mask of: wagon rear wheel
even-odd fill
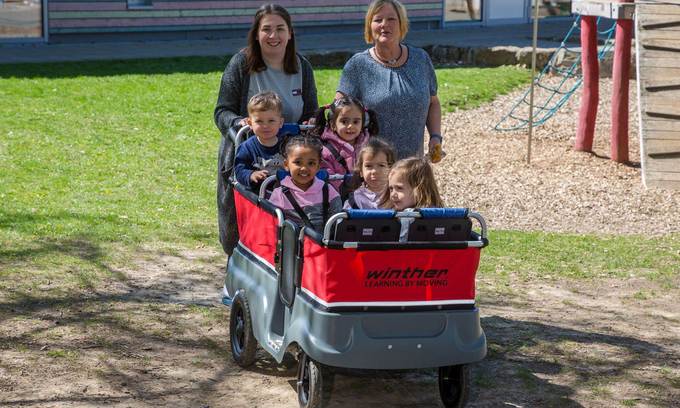
[[[456,365],[440,367],[438,376],[439,390],[440,395],[443,405],[448,408],[459,408],[465,406],[469,395],[470,383],[470,378],[469,367],[466,365]]]
[[[319,408],[327,406],[329,400],[333,382],[333,373],[325,366],[313,360],[302,351],[299,361],[297,385],[298,400],[301,408]]]
[[[230,339],[232,355],[237,364],[242,367],[248,367],[254,363],[257,343],[252,330],[252,322],[247,300],[243,293],[240,290],[234,297],[231,307],[230,316]]]

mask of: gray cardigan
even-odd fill
[[[241,51],[231,58],[222,76],[217,102],[214,112],[214,121],[223,135],[227,135],[227,130],[247,115],[247,98],[251,75],[247,72],[245,52]],[[306,121],[313,116],[318,107],[317,94],[313,71],[310,63],[302,56],[298,54],[302,79],[303,113],[298,122]]]
[[[240,120],[247,115],[247,100],[250,78],[246,68],[246,58],[242,51],[232,57],[223,74],[216,106],[214,112],[214,120],[222,135],[221,141],[218,153],[217,191],[218,225],[219,237],[225,253],[231,255],[239,239],[234,202],[233,189],[229,179],[233,171],[235,148],[228,135],[228,130]],[[308,61],[303,57],[299,55],[302,82],[303,112],[298,122],[305,121],[312,117],[318,107],[316,88],[312,68]]]

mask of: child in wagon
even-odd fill
[[[330,175],[340,174],[344,175],[352,172],[356,162],[358,153],[372,135],[376,135],[379,131],[375,111],[366,109],[361,101],[351,96],[343,96],[332,103],[321,107],[317,112],[315,118],[315,126],[313,133],[319,136],[323,144],[321,168],[326,169]],[[339,190],[342,196],[346,196],[341,179],[331,183]]]
[[[281,180],[280,185],[272,193],[269,200],[272,204],[283,209],[286,216],[305,225],[319,232],[323,230],[325,224],[330,216],[342,210],[342,203],[338,192],[328,183],[316,177],[320,167],[322,146],[320,141],[317,137],[307,136],[295,136],[285,141],[283,149],[285,170],[291,175]]]
[[[264,92],[254,95],[247,104],[248,115],[246,122],[251,128],[255,136],[248,139],[238,147],[234,162],[237,181],[255,192],[263,180],[270,175],[276,174],[277,170],[283,166],[283,158],[280,152],[281,141],[278,134],[284,122],[282,114],[283,108],[282,101],[276,93],[270,92]]]
[[[411,157],[397,161],[388,174],[388,185],[381,198],[380,206],[398,211],[408,211],[418,208],[440,208],[444,207],[437,185],[433,170],[429,163],[424,158]],[[414,218],[408,217],[401,217],[401,224],[400,243],[408,240],[408,229]]]
[[[392,146],[380,137],[371,137],[359,152],[351,184],[358,187],[349,193],[343,208],[348,209],[374,209],[378,208],[382,195],[388,184],[388,175],[392,166],[395,162],[396,154]]]

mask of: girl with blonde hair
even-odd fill
[[[416,208],[436,207],[443,207],[444,205],[440,195],[438,189],[432,168],[428,162],[423,158],[411,157],[397,161],[390,171],[388,178],[388,187],[383,194],[380,204],[381,208],[390,208],[399,211]]]
[[[398,211],[407,211],[419,208],[431,208],[444,207],[431,166],[425,159],[415,157],[399,160],[392,168],[388,177],[388,186],[382,197],[381,207],[394,209]],[[400,217],[401,227],[399,242],[404,242],[408,241],[408,230],[415,218],[409,217]]]

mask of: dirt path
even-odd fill
[[[129,269],[118,271],[128,276],[125,282],[113,282],[91,295],[54,302],[42,301],[39,295],[19,303],[3,302],[0,306],[0,405],[46,407],[106,406],[135,407],[157,406],[196,407],[296,407],[295,363],[279,366],[261,351],[255,368],[243,371],[230,360],[227,328],[228,309],[217,302],[222,275],[222,255],[211,250],[201,249],[170,254],[149,252],[141,254]],[[667,407],[680,400],[680,314],[678,289],[657,288],[642,280],[600,282],[597,286],[569,283],[543,284],[513,284],[512,288],[498,287],[482,278],[479,283],[482,324],[489,342],[489,357],[473,367],[473,389],[469,407],[523,406],[612,406]],[[337,375],[332,397],[333,406],[418,407],[438,406],[435,372],[424,371],[351,377]]]

